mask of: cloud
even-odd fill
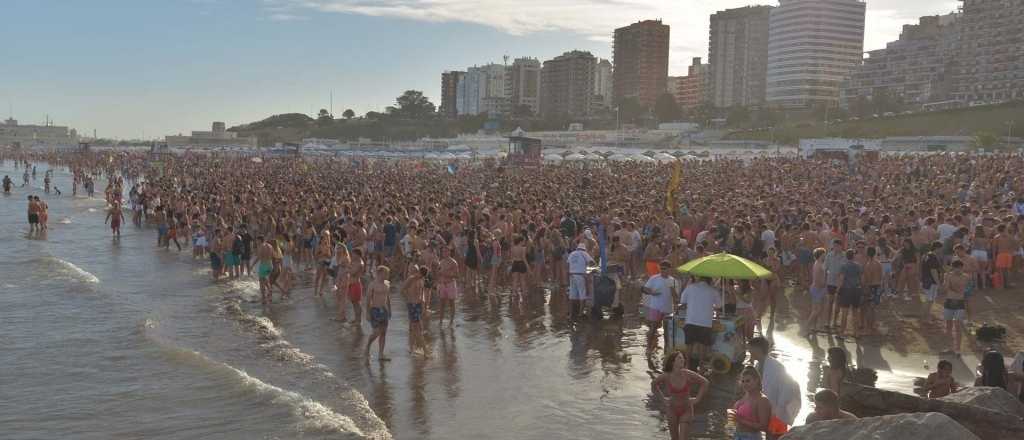
[[[568,32],[592,41],[609,42],[615,28],[646,19],[661,19],[672,27],[670,60],[672,72],[684,72],[691,56],[707,57],[709,16],[719,10],[756,4],[755,0],[462,0],[264,0],[266,7],[281,10],[303,10],[324,13],[336,13],[395,18],[438,23],[453,22],[470,23],[493,28],[512,35],[524,35],[540,32]],[[865,49],[883,48],[885,42],[896,39],[903,24],[914,22],[918,16],[951,12],[958,2],[954,0],[873,0],[868,2],[868,19]],[[776,5],[777,1],[759,2]]]
[[[268,20],[281,22],[298,21],[304,21],[309,19],[309,17],[298,15],[291,14],[287,13],[273,13],[268,16]]]

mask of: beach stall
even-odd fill
[[[509,143],[507,161],[510,166],[538,166],[541,164],[542,152],[542,143],[541,139],[531,138],[523,136],[510,136]]]
[[[732,370],[734,365],[741,365],[746,355],[746,350],[740,329],[746,324],[745,317],[719,312],[712,324],[713,344],[710,348],[710,368],[713,373],[723,374]],[[757,280],[771,277],[773,273],[756,263],[738,256],[726,253],[719,253],[691,261],[676,269],[682,274],[722,280]],[[685,325],[685,315],[678,312],[668,316],[662,322],[664,333],[666,351],[685,349],[686,339],[683,329]],[[723,295],[721,303],[724,304],[724,292],[719,287],[719,295]]]

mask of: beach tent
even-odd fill
[[[605,158],[595,153],[590,153],[585,156],[586,160],[599,161],[603,161],[606,159]]]
[[[648,156],[640,154],[636,155],[630,157],[639,162],[649,163],[653,163],[658,162],[655,160]]]
[[[627,156],[623,154],[615,153],[617,154],[613,154],[607,158],[607,160],[614,161],[625,162],[629,161],[633,161],[634,159],[629,156]]]
[[[548,154],[543,157],[544,161],[551,162],[561,162],[565,159],[563,157],[556,154]]]
[[[570,161],[580,161],[587,160],[587,157],[581,154],[577,153],[573,153],[565,157],[564,159]]]
[[[660,162],[675,162],[677,159],[673,156],[669,154],[663,153],[656,153],[653,158],[657,161]]]

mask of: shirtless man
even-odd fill
[[[391,360],[384,355],[386,333],[391,315],[390,298],[389,294],[390,290],[389,269],[385,266],[379,266],[376,271],[376,275],[368,288],[368,300],[366,306],[366,316],[371,325],[373,332],[367,342],[364,353],[364,358],[368,363],[370,356],[370,349],[374,341],[378,339],[379,352],[378,359],[383,362]]]
[[[952,375],[953,368],[951,362],[947,360],[940,360],[937,365],[937,371],[928,375],[925,384],[925,390],[928,394],[928,398],[935,399],[947,396],[958,391],[959,387]]]
[[[966,306],[965,293],[970,277],[963,271],[964,263],[959,260],[953,260],[951,272],[945,276],[942,282],[942,287],[947,297],[943,305],[943,314],[946,325],[946,334],[951,337],[951,349],[945,352],[951,352],[959,357],[962,337],[963,323],[966,317]]]
[[[1009,275],[1013,260],[1013,254],[1017,252],[1020,246],[1011,233],[1007,232],[1005,223],[997,225],[997,233],[993,239],[995,255],[995,269],[1002,277],[1004,289],[1010,289]]]
[[[350,257],[351,259],[347,267],[348,271],[348,300],[352,303],[355,316],[355,321],[356,325],[361,325],[361,314],[362,312],[361,303],[363,295],[363,285],[362,281],[366,268],[361,250],[357,248],[352,250]]]
[[[27,210],[28,214],[28,222],[30,226],[30,234],[40,231],[39,220],[41,210],[39,204],[35,200],[33,196],[29,195],[28,198],[28,206]]]
[[[252,273],[252,266],[258,265],[258,273],[259,285],[261,296],[261,304],[266,305],[272,303],[272,292],[270,280],[270,276],[273,270],[273,266],[274,248],[265,240],[263,236],[259,236],[256,241],[260,243],[257,249],[256,256],[256,261],[248,265],[247,270]]]
[[[105,224],[109,222],[113,235],[120,238],[120,226],[124,219],[121,207],[119,203],[114,203],[109,209],[105,220]]]
[[[442,326],[444,319],[447,310],[449,318],[449,328],[453,325],[455,310],[455,300],[458,295],[458,286],[456,280],[459,275],[459,266],[457,262],[450,254],[451,253],[447,246],[442,246],[441,251],[441,257],[437,274],[437,284],[440,297],[440,322]]]
[[[862,332],[865,334],[874,334],[875,330],[876,314],[876,309],[880,304],[882,294],[881,289],[883,274],[883,269],[881,264],[877,258],[877,249],[874,247],[868,247],[865,253],[863,268],[864,298],[860,310],[861,314]]]
[[[403,284],[402,291],[406,301],[409,321],[409,332],[410,352],[415,353],[420,353],[426,355],[426,345],[423,336],[422,324],[423,308],[426,300],[425,295],[424,281],[428,272],[426,268],[413,265],[411,269],[408,277]]]
[[[971,298],[974,290],[977,286],[977,280],[980,269],[980,265],[977,259],[967,252],[966,247],[961,244],[954,245],[954,252],[955,258],[963,262],[963,271],[969,278],[967,285],[964,292],[966,305],[966,311],[965,322],[969,323],[971,314]]]
[[[829,314],[825,310],[827,295],[825,256],[827,251],[823,248],[815,248],[812,254],[814,262],[811,269],[810,287],[811,307],[811,311],[808,318],[807,325],[808,333],[827,332],[829,324]],[[823,318],[826,320],[826,325],[819,328],[817,322]]]

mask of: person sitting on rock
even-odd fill
[[[927,378],[925,387],[929,398],[940,398],[958,391],[959,387],[952,375],[952,364],[946,360],[940,360],[937,366],[937,372],[930,374]]]
[[[839,406],[839,397],[833,390],[825,389],[815,393],[814,399],[815,407],[813,412],[806,417],[806,424],[808,424],[819,421],[849,419],[857,419],[858,417],[853,414],[843,410]]]

